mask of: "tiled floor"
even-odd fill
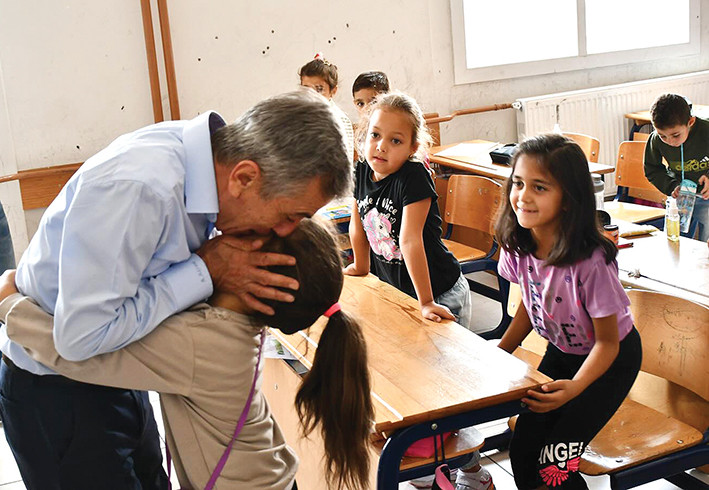
[[[483,453],[481,464],[491,473],[496,490],[506,490],[515,488],[507,451],[500,452],[493,450]],[[12,454],[5,440],[4,433],[0,425],[0,490],[25,490]],[[475,294],[473,298],[474,318],[482,326],[491,327],[499,323],[500,313],[500,305],[496,302]],[[478,427],[484,434],[492,434],[502,432],[506,425],[506,421],[502,420],[482,425]],[[586,477],[590,490],[604,490],[609,488],[609,482],[607,477]],[[679,488],[668,482],[661,480],[637,487],[642,490],[675,490]],[[155,413],[158,424],[162,431],[161,416],[157,394],[151,392],[151,400],[155,408]],[[406,482],[399,485],[399,490],[415,490],[413,486]],[[695,471],[693,472],[709,485],[709,476]],[[173,471],[172,479],[174,488],[179,488]],[[164,448],[164,434],[160,433],[163,440]],[[476,277],[482,277],[485,281],[485,275]]]

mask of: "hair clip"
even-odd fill
[[[325,64],[326,66],[330,66],[332,64],[327,60],[326,60],[322,52],[319,52],[315,54],[314,58],[315,60],[319,60]]]

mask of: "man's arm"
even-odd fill
[[[82,362],[73,362],[63,359],[56,350],[52,334],[53,326],[52,317],[29,298],[16,293],[0,302],[0,319],[6,323],[8,336],[14,341],[22,345],[31,357],[63,375],[82,382],[132,389],[148,390],[185,395],[190,394],[194,372],[194,348],[191,331],[179,317],[169,319],[153,332],[141,340],[115,352],[99,355]]]
[[[183,233],[181,216],[169,208],[171,201],[156,195],[147,185],[130,181],[81,183],[68,205],[62,228],[63,241],[58,252],[58,286],[54,317],[54,337],[56,349],[67,360],[83,360],[99,354],[116,350],[145,336],[167,317],[188,307],[212,294],[212,284],[205,263],[195,255],[166,246],[172,235]],[[22,292],[35,290],[43,278],[33,276],[34,270],[30,258],[21,262],[17,276],[17,287]],[[152,276],[146,274],[149,265],[154,269]],[[185,258],[182,262],[173,263],[176,258]]]

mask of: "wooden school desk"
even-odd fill
[[[343,310],[360,318],[368,348],[375,413],[375,429],[389,437],[379,458],[377,489],[397,488],[400,459],[410,444],[420,438],[509,416],[522,410],[519,400],[528,390],[548,381],[547,377],[454,322],[437,323],[422,319],[417,301],[371,275],[361,277],[345,277],[345,285],[340,300]],[[307,367],[311,366],[314,353],[325,319],[320,319],[309,331],[289,336],[272,329],[273,334]],[[301,455],[302,458],[320,460],[320,455]],[[279,408],[274,405],[273,410],[278,419]],[[289,398],[281,393],[282,400]]]
[[[511,175],[511,170],[510,166],[497,164],[492,162],[487,151],[478,152],[468,155],[456,155],[440,156],[436,154],[452,147],[458,144],[453,144],[433,147],[429,151],[429,157],[431,162],[440,166],[451,168],[456,170],[483,176],[498,180],[505,180]],[[611,173],[615,170],[614,166],[598,163],[589,162],[589,172],[602,174]],[[483,145],[487,144],[491,145],[494,143],[484,140],[471,140],[463,143]]]
[[[664,232],[656,232],[651,235],[632,238],[633,246],[625,249],[620,249],[617,258],[619,269],[619,276],[623,285],[643,289],[658,291],[687,299],[709,306],[709,248],[705,242],[682,237],[676,242],[668,240]]]

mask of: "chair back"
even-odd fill
[[[632,141],[648,141],[650,136],[650,133],[645,133],[637,131],[636,130],[633,134]]]
[[[600,145],[600,141],[596,138],[585,134],[569,132],[565,132],[561,134],[573,140],[581,147],[589,162],[598,163]]]
[[[664,378],[697,394],[705,400],[709,402],[709,308],[689,300],[658,292],[642,290],[629,290],[628,295],[631,301],[631,308],[636,327],[641,335],[643,352],[642,371]]]
[[[629,190],[628,195],[650,201],[661,203],[665,202],[666,196],[651,184],[644,174],[644,155],[646,142],[642,141],[623,141],[619,147],[616,168],[615,182],[617,186],[627,187]]]
[[[429,123],[428,120],[431,119],[438,118],[440,113],[434,112],[432,113],[427,113],[423,115],[430,133],[433,140],[433,146],[440,146],[441,142],[440,135],[440,122]]]
[[[473,175],[452,175],[449,180],[445,208],[445,221],[450,224],[478,230],[491,235],[494,233],[493,224],[502,201],[502,187],[500,183],[485,177]]]

